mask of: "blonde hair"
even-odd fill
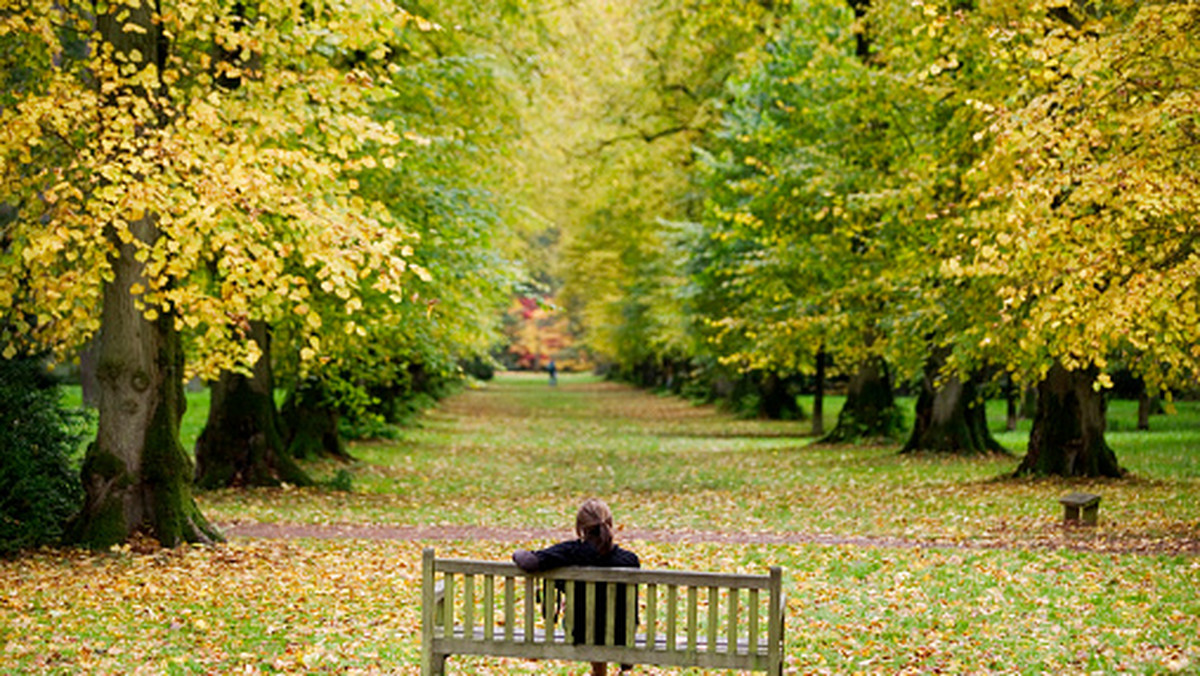
[[[609,554],[612,550],[614,545],[613,530],[613,518],[611,510],[602,500],[591,498],[582,503],[577,513],[576,522],[576,533],[581,539],[590,544],[603,556]]]

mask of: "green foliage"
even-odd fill
[[[963,236],[975,244],[973,251],[946,261],[946,268],[995,294],[980,310],[992,319],[976,331],[969,349],[982,344],[1011,370],[1041,377],[1056,362],[1072,370],[1096,368],[1101,384],[1107,383],[1109,364],[1121,356],[1153,385],[1189,383],[1198,371],[1195,270],[1197,155],[1196,128],[1200,10],[1194,3],[1118,2],[1089,5],[1087,11],[1065,5],[1049,17],[1026,17],[1012,50],[1023,68],[1011,76],[1017,92],[985,101],[993,123],[980,133],[992,139],[992,151],[969,176],[976,195],[962,217]]]
[[[64,524],[82,505],[82,490],[69,458],[79,444],[85,427],[83,414],[62,406],[58,386],[48,373],[43,358],[0,359],[0,497],[0,556],[20,550],[57,542],[64,532]]]
[[[366,413],[361,413],[357,415],[339,418],[337,428],[339,436],[347,440],[366,440],[370,439],[381,440],[394,440],[399,438],[402,432],[397,424],[384,420],[382,416]]]
[[[1032,385],[1057,363],[1071,370],[1096,368],[1098,387],[1107,386],[1109,369],[1131,367],[1152,386],[1182,386],[1197,374],[1195,251],[1197,27],[1200,15],[1194,3],[1047,3],[806,0],[769,6],[768,17],[750,12],[719,30],[710,21],[726,7],[721,2],[701,3],[696,14],[668,20],[653,11],[595,19],[621,28],[653,56],[653,69],[621,52],[621,87],[597,81],[601,101],[642,102],[618,107],[615,119],[601,106],[589,118],[602,132],[608,122],[651,128],[662,101],[687,114],[691,145],[671,151],[658,139],[636,158],[623,155],[624,142],[639,134],[611,132],[612,143],[597,143],[578,204],[585,216],[571,218],[568,287],[580,300],[566,303],[584,319],[590,343],[618,374],[635,382],[700,390],[756,369],[787,375],[813,372],[817,352],[828,351],[834,371],[850,373],[868,358],[884,358],[901,383],[923,372],[934,354],[948,353],[943,370],[963,378],[985,372]],[[713,31],[713,53],[726,50],[728,66],[720,69],[673,40],[682,25]],[[675,386],[678,364],[704,365],[685,369],[698,382]],[[622,177],[643,177],[656,165],[655,181],[627,184]],[[758,39],[737,38],[747,24],[759,26]],[[672,97],[681,90],[693,95],[687,106]]]
[[[352,492],[354,476],[352,472],[346,469],[340,469],[327,481],[322,485],[330,490],[342,492]]]
[[[455,3],[439,3],[420,14],[438,28],[406,33],[388,58],[391,87],[373,103],[372,117],[380,124],[402,128],[410,147],[401,158],[389,156],[381,146],[354,166],[353,177],[363,198],[385,206],[392,219],[414,235],[406,251],[422,266],[400,295],[381,287],[364,292],[362,300],[369,322],[335,296],[311,304],[322,319],[322,359],[315,361],[294,350],[279,355],[277,372],[284,387],[296,388],[310,377],[322,380],[328,403],[339,412],[339,429],[351,438],[394,436],[393,425],[402,424],[432,403],[449,383],[462,377],[461,363],[484,360],[498,341],[502,312],[518,273],[511,251],[512,208],[498,190],[513,144],[511,85],[503,79],[507,60],[496,56],[485,36],[523,15],[518,10],[481,13]],[[302,345],[306,319],[293,317],[274,326],[285,344]]]
[[[476,356],[464,361],[461,365],[464,372],[471,377],[483,381],[490,381],[495,377],[496,373],[497,364],[496,360],[489,356]]]
[[[356,385],[375,372],[367,358],[416,360],[446,374],[462,358],[490,350],[507,272],[497,208],[481,178],[492,164],[472,161],[496,149],[503,125],[502,102],[486,61],[458,47],[468,34],[452,23],[448,29],[389,2],[334,5],[294,2],[232,5],[207,1],[170,8],[129,0],[92,5],[38,1],[6,9],[0,21],[5,62],[21,62],[24,70],[4,74],[0,112],[0,202],[4,224],[0,242],[0,339],[4,357],[46,347],[65,359],[109,323],[102,335],[116,336],[120,325],[145,319],[156,323],[173,349],[184,346],[187,374],[211,377],[270,358],[266,346],[249,337],[252,322],[273,326],[291,384],[327,369]],[[124,457],[129,467],[145,468],[146,492],[127,494],[133,503],[157,495],[186,500],[191,471],[178,450],[173,409],[159,414],[164,431],[131,430],[132,436],[149,440],[143,455],[166,449],[171,458]],[[160,501],[123,510],[128,515],[172,522],[179,506]],[[103,428],[118,406],[103,407]],[[107,490],[105,484],[88,481],[90,492]]]
[[[520,197],[543,221],[542,231],[556,234],[558,260],[548,266],[563,288],[549,290],[585,331],[588,352],[600,355],[600,364],[625,377],[637,378],[668,358],[683,362],[694,353],[685,316],[676,302],[685,282],[682,258],[672,245],[699,204],[686,168],[693,160],[693,147],[715,129],[715,103],[723,94],[723,82],[742,65],[738,54],[776,29],[773,3],[748,3],[711,0],[695,3],[675,1],[618,5],[597,0],[555,6],[545,16],[554,39],[538,54],[542,77],[535,81],[522,114],[526,135],[521,154],[529,172],[517,176]]]
[[[68,354],[98,330],[98,290],[113,279],[112,241],[125,243],[141,268],[142,280],[124,290],[149,319],[168,314],[188,339],[189,371],[208,374],[253,361],[261,350],[238,331],[244,321],[300,317],[302,348],[314,357],[320,350],[321,315],[312,311],[318,299],[337,298],[339,312],[359,315],[367,291],[400,297],[404,283],[428,273],[411,259],[413,233],[359,191],[354,172],[364,162],[393,163],[419,146],[394,124],[372,119],[379,100],[395,89],[388,68],[389,43],[430,28],[397,7],[358,5],[337,9],[288,3],[233,10],[210,2],[156,15],[143,3],[109,3],[102,12],[71,3],[53,6],[34,3],[5,16],[5,38],[19,45],[27,65],[41,74],[42,86],[8,90],[20,104],[2,108],[4,177],[0,201],[15,208],[18,217],[6,236],[0,297],[4,308],[19,308],[5,331]],[[64,45],[77,31],[112,43],[69,58]],[[152,228],[136,242],[133,226],[149,214]],[[214,62],[213,53],[234,55]]]

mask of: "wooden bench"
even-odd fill
[[[1081,519],[1080,514],[1082,509],[1082,524],[1091,526],[1098,525],[1098,509],[1101,498],[1097,495],[1086,493],[1074,492],[1060,498],[1060,502],[1064,507],[1064,523],[1068,524],[1079,523]]]
[[[752,575],[621,568],[570,567],[530,574],[510,563],[436,558],[433,548],[423,551],[422,598],[422,675],[444,675],[446,658],[452,655],[485,655],[522,658],[763,671],[774,676],[782,673],[784,638],[784,599],[781,567],[772,567],[768,575]],[[587,622],[581,643],[571,639],[579,629],[568,626],[572,617],[576,586],[582,584]],[[625,589],[625,637],[614,636],[618,588]],[[606,627],[593,626],[591,609],[607,603]],[[603,595],[595,592],[597,583],[606,583]]]

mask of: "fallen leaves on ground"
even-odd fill
[[[200,505],[214,521],[334,526],[338,524],[570,532],[575,506],[586,496],[603,495],[628,533],[660,533],[628,541],[648,567],[734,572],[786,567],[788,672],[797,674],[998,673],[1184,673],[1200,671],[1200,562],[1194,554],[1200,528],[1200,492],[1194,470],[1123,481],[996,480],[1016,466],[1016,459],[901,456],[891,447],[812,447],[795,424],[735,420],[712,409],[603,382],[564,378],[553,392],[540,381],[504,382],[452,398],[397,442],[357,444],[353,492],[289,488],[202,492]],[[110,552],[44,551],[0,562],[0,670],[31,673],[289,673],[418,674],[421,541],[366,539],[235,540],[229,544],[147,553],[138,547]],[[455,674],[583,674],[582,665],[479,658],[453,658]],[[1099,528],[1063,528],[1058,497],[1077,489],[1102,494]],[[544,546],[553,536],[536,536],[526,542],[436,541],[439,555],[505,560],[516,546]],[[637,674],[672,674],[677,670],[638,667]],[[744,536],[707,543],[720,533]],[[786,533],[810,538],[781,542]]]
[[[646,567],[760,573],[776,564],[786,568],[788,673],[987,673],[1188,672],[1200,665],[1200,561],[1187,557],[1134,557],[1064,551],[964,551],[809,545],[651,543],[631,542]],[[134,673],[418,673],[420,637],[420,543],[400,541],[237,540],[217,547],[181,548],[157,553],[45,551],[0,564],[0,663],[23,672]],[[480,658],[454,658],[456,673],[581,674],[581,665]],[[516,545],[509,542],[437,542],[438,556],[505,560]],[[669,669],[638,668],[640,674],[680,673]]]

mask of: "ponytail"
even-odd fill
[[[607,556],[612,550],[614,546],[613,527],[613,519],[611,511],[603,501],[593,498],[585,501],[578,510],[576,521],[576,532],[579,537],[593,546],[601,556]]]

